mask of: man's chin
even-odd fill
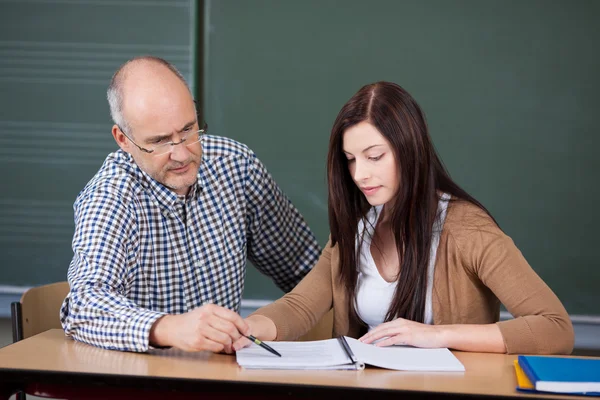
[[[191,186],[192,186],[197,182],[197,178],[193,180],[184,181],[172,180],[164,183],[164,187],[165,186],[171,190],[179,194],[181,192],[187,192]]]

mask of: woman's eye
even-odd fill
[[[373,161],[377,161],[381,159],[383,155],[382,153],[381,155],[373,157],[369,157],[369,160]]]
[[[347,159],[347,162],[350,164],[354,162],[356,160],[353,158],[351,159]]]

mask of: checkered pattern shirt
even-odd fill
[[[299,213],[278,187],[266,169],[248,147],[230,139],[207,135],[203,140],[203,152],[197,183],[193,185],[187,197],[179,196],[151,178],[136,165],[130,155],[120,150],[109,155],[99,171],[79,194],[74,205],[76,227],[72,244],[74,255],[68,271],[68,279],[71,289],[61,308],[61,321],[66,334],[80,341],[108,349],[139,352],[148,351],[150,327],[161,315],[185,313],[204,304],[213,303],[238,312],[244,287],[247,258],[263,273],[271,277],[279,288],[288,292],[306,275],[318,259],[320,249],[314,236]]]

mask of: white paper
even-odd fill
[[[567,382],[545,381],[537,381],[536,384],[536,390],[541,391],[559,393],[586,394],[595,394],[600,393],[600,382]]]
[[[390,369],[412,371],[465,371],[464,367],[456,357],[446,348],[438,349],[426,349],[394,346],[381,348],[370,344],[365,344],[355,339],[345,337],[356,358],[359,362],[354,365],[346,354],[339,340],[333,339],[303,342],[265,342],[283,356],[281,358],[254,344],[236,352],[236,358],[239,365],[245,368],[254,369],[363,369],[365,364]]]
[[[321,341],[289,342],[264,342],[282,355],[281,358],[269,352],[265,349],[253,344],[236,352],[236,358],[239,365],[245,368],[256,369],[360,369],[361,365],[354,365],[344,351],[338,339],[330,339]]]
[[[352,338],[346,337],[348,343],[357,359],[367,364],[389,369],[413,371],[466,371],[461,362],[446,348],[428,349],[421,348],[392,346],[390,347],[378,347],[371,344],[366,344]]]

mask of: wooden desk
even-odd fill
[[[375,396],[379,400],[384,398],[413,397],[419,398],[469,396],[512,397],[524,395],[515,391],[516,381],[513,365],[514,356],[490,354],[454,352],[467,370],[463,373],[429,373],[394,371],[368,367],[362,371],[299,371],[245,370],[238,366],[234,356],[214,354],[206,352],[188,353],[173,349],[165,350],[154,350],[145,354],[129,353],[105,350],[73,341],[65,337],[62,330],[51,330],[0,349],[0,384],[11,390],[22,389],[27,385],[34,383],[96,387],[144,388],[148,390],[176,390],[181,393],[233,395],[268,397],[291,396],[319,398],[328,397],[332,399],[353,394]],[[574,399],[573,395],[562,398]]]

